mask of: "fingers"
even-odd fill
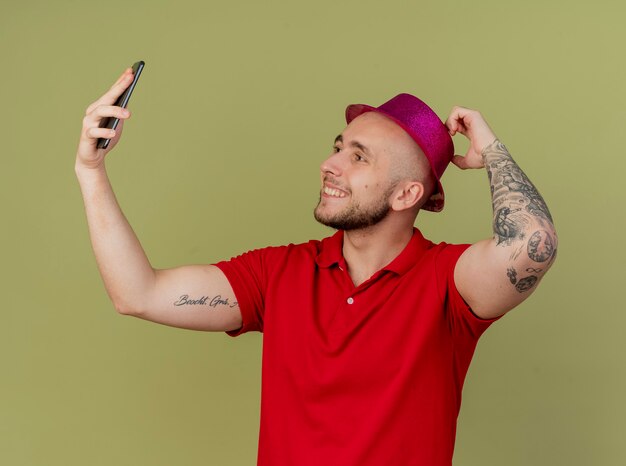
[[[97,100],[87,107],[85,114],[89,114],[96,106],[104,104],[109,105],[113,104],[122,93],[123,93],[133,80],[132,68],[127,68],[118,79],[105,94],[104,94]]]
[[[88,139],[97,139],[99,138],[110,139],[114,137],[117,131],[107,128],[101,128],[93,127],[87,129],[85,133]]]
[[[126,119],[131,117],[131,113],[128,109],[112,105],[99,105],[91,109],[91,111],[83,118],[84,126],[98,126],[101,120],[106,117],[113,117],[121,119]]]
[[[457,126],[456,121],[451,119],[453,115],[450,115],[444,124],[447,128],[450,135],[450,136],[454,136],[455,133],[456,135],[457,130]]]
[[[118,79],[104,95],[87,107],[83,121],[83,127],[81,133],[81,140],[88,145],[84,147],[95,147],[98,138],[111,139],[120,137],[124,120],[130,118],[131,114],[129,110],[113,105],[121,94],[125,91],[132,81],[133,77],[132,68],[125,69]],[[105,118],[117,118],[120,120],[116,131],[106,127],[100,127]]]
[[[95,139],[101,138],[110,139],[114,138],[116,135],[121,134],[123,127],[124,120],[121,120],[117,126],[115,130],[109,128],[103,127],[104,128],[97,127],[93,127],[86,129],[85,133],[88,138]]]
[[[131,112],[115,104],[120,95],[128,88],[133,78],[132,68],[125,69],[108,91],[97,100],[87,107],[83,121],[77,152],[77,165],[96,167],[102,165],[104,160],[104,154],[113,149],[121,137],[124,121],[131,116]],[[108,128],[105,122],[105,118],[115,118],[119,119],[115,130]],[[110,140],[107,149],[96,147],[100,138]]]
[[[118,106],[110,105],[99,105],[92,110],[91,116],[96,117],[116,117],[122,119],[130,117],[131,113],[127,108],[123,108]]]
[[[486,142],[493,140],[496,136],[485,120],[482,114],[478,111],[458,106],[454,106],[450,115],[444,124],[448,129],[450,135],[453,136],[458,132],[470,139],[473,147],[476,152],[480,152],[480,148],[484,146]],[[468,168],[477,168],[474,166],[468,166]]]
[[[108,128],[100,128],[100,125],[103,119],[109,117],[120,119],[120,125],[126,119],[130,118],[131,112],[127,109],[111,105],[98,105],[87,115],[83,118],[83,134],[88,138],[111,138],[116,133],[108,134],[111,130]]]
[[[132,74],[132,68],[129,67],[124,70],[124,71],[118,79],[115,84],[119,83],[121,81],[129,74],[133,75]]]
[[[447,126],[450,136],[454,136],[459,130],[460,125],[459,124],[456,120],[451,120],[450,118],[446,121],[445,125]]]
[[[448,128],[450,135],[453,136],[458,132],[466,136],[468,129],[466,125],[464,121],[460,115],[451,115],[448,119],[445,124]]]
[[[454,106],[450,114],[444,123],[448,130],[451,136],[453,136],[458,132],[464,135],[467,135],[473,114],[478,112],[474,110],[459,106]]]

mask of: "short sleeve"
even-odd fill
[[[229,260],[218,262],[214,264],[224,273],[232,288],[239,306],[242,317],[242,324],[240,328],[224,332],[228,335],[234,337],[250,331],[256,331],[263,332],[264,302],[264,296],[267,273],[264,266],[264,257],[265,249],[256,249],[244,253]]]
[[[436,262],[436,269],[438,286],[443,300],[445,304],[445,311],[451,330],[455,336],[472,340],[477,340],[482,334],[492,323],[501,318],[501,316],[489,319],[483,319],[477,316],[459,293],[454,280],[454,270],[459,258],[462,254],[472,244],[453,244],[441,243],[442,248],[437,257]]]

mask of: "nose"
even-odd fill
[[[336,176],[340,176],[342,171],[340,158],[339,153],[332,153],[328,158],[321,163],[320,168],[321,172],[324,174],[330,173]]]

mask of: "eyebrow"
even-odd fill
[[[357,141],[352,141],[350,145],[358,148],[365,152],[367,154],[373,157],[374,155],[369,149],[368,147]],[[343,138],[342,134],[340,134],[336,136],[334,143],[341,142],[343,143]]]

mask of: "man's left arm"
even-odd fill
[[[455,155],[452,162],[460,168],[486,168],[491,190],[493,213],[493,237],[473,244],[459,257],[454,273],[455,284],[460,294],[478,317],[488,319],[504,314],[525,300],[536,288],[538,284],[555,260],[557,249],[557,237],[552,217],[545,202],[534,185],[513,159],[504,145],[495,135],[479,112],[462,107],[454,107],[445,123],[451,135],[460,132],[470,140],[470,146],[465,156]]]

